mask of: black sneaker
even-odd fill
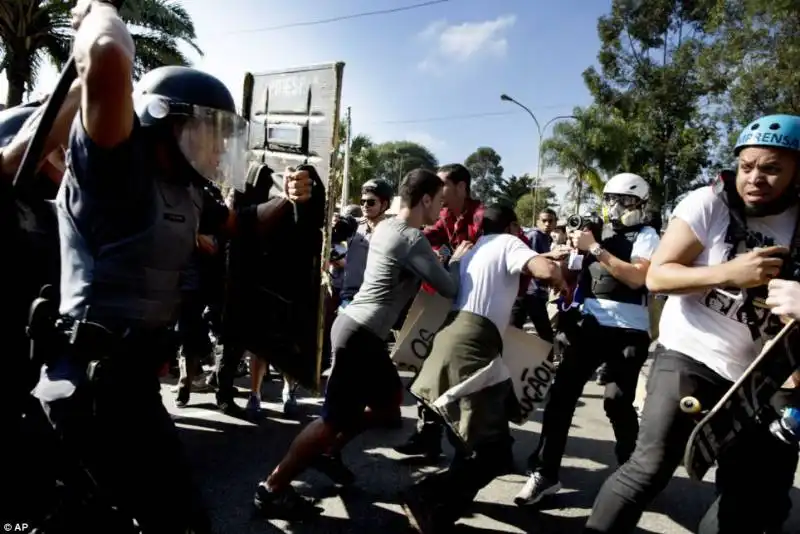
[[[259,484],[254,497],[254,505],[256,509],[263,517],[272,519],[295,520],[299,520],[319,515],[320,509],[314,505],[313,500],[299,495],[291,486],[284,490],[276,492],[272,492],[263,484]]]
[[[340,455],[323,454],[316,458],[311,465],[312,468],[327,476],[331,481],[340,486],[351,486],[355,481],[355,476],[352,471],[347,468],[343,463]]]
[[[218,409],[227,415],[234,417],[243,418],[245,417],[246,413],[245,409],[236,404],[233,399],[227,399],[218,397],[216,401],[217,407]]]
[[[187,406],[190,398],[190,386],[187,385],[179,387],[175,403],[178,408],[183,408]]]
[[[424,430],[424,429],[411,435],[407,442],[392,449],[400,454],[407,456],[421,456],[428,460],[433,462],[438,461],[442,454],[441,437],[436,433]]]

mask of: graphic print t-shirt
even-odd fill
[[[741,307],[743,300],[737,290],[712,290],[701,293],[669,296],[661,316],[659,342],[667,348],[681,352],[704,364],[725,378],[735,382],[757,355],[758,349],[745,322]],[[709,186],[691,192],[676,208],[672,215],[688,224],[705,248],[694,262],[695,266],[718,265],[726,260],[730,247],[725,241],[730,219],[728,208]],[[747,250],[760,246],[782,245],[789,246],[793,236],[799,209],[795,207],[780,214],[773,216],[747,219],[748,228],[762,243],[747,242]],[[760,317],[767,319],[769,315],[768,310],[757,310]]]

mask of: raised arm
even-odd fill
[[[73,11],[74,24],[77,28],[73,52],[79,79],[82,85],[81,106],[81,119],[88,137],[100,148],[114,148],[129,138],[134,126],[134,112],[132,94],[132,77],[135,49],[132,37],[114,7],[109,4],[95,0],[81,0]]]

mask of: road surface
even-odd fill
[[[213,394],[193,395],[189,407],[177,410],[167,384],[162,391],[165,401],[177,422],[194,464],[218,532],[222,534],[316,534],[361,533],[400,534],[409,532],[406,519],[397,501],[397,494],[424,471],[419,467],[398,461],[390,447],[401,442],[412,431],[416,418],[416,410],[409,397],[403,407],[404,429],[371,432],[353,441],[344,452],[344,459],[358,477],[357,488],[338,492],[324,476],[310,471],[297,483],[299,492],[321,498],[324,514],[305,523],[289,525],[280,521],[268,521],[254,517],[251,502],[255,486],[278,462],[302,423],[286,419],[279,413],[280,383],[273,380],[264,386],[265,417],[256,424],[228,417],[213,410]],[[471,516],[461,521],[459,531],[465,533],[521,533],[568,534],[580,532],[600,485],[615,467],[613,435],[602,410],[602,388],[589,382],[577,410],[562,469],[563,491],[534,511],[520,509],[511,502],[526,478],[521,475],[509,475],[498,479],[480,493]],[[691,482],[681,468],[666,490],[643,517],[638,533],[681,534],[693,532],[706,508],[714,499],[713,473],[702,483]],[[513,430],[517,464],[521,467],[538,440],[539,422],[530,422]],[[793,516],[786,526],[786,532],[800,532],[800,476],[796,475]],[[320,399],[301,399],[305,422],[319,410]]]

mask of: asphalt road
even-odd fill
[[[423,472],[424,468],[399,461],[390,447],[401,442],[412,431],[417,411],[409,398],[403,408],[404,429],[371,432],[353,441],[344,452],[344,459],[358,477],[357,488],[339,491],[322,475],[309,471],[296,483],[300,493],[320,498],[323,515],[303,523],[289,525],[279,521],[270,522],[253,516],[251,500],[256,484],[263,479],[280,459],[301,426],[318,412],[320,399],[301,398],[302,416],[297,420],[286,420],[280,412],[280,382],[272,381],[264,386],[265,417],[256,424],[227,417],[213,409],[211,394],[193,395],[190,405],[182,409],[176,408],[167,384],[162,391],[166,403],[173,414],[192,458],[218,532],[222,534],[267,534],[284,533],[305,534],[372,533],[389,534],[409,532],[407,521],[397,501],[397,494]],[[526,479],[521,475],[509,475],[498,479],[480,493],[469,517],[461,521],[459,531],[465,533],[519,533],[568,534],[580,532],[601,484],[615,467],[613,434],[602,410],[602,389],[591,382],[586,388],[576,413],[562,469],[563,492],[535,509],[520,509],[513,504],[513,498]],[[693,532],[705,510],[714,498],[713,473],[702,483],[690,481],[681,467],[665,491],[644,515],[638,533],[680,534]],[[539,421],[514,428],[516,461],[520,467],[538,441]],[[800,475],[798,471],[792,496],[795,507],[785,532],[800,532]]]

